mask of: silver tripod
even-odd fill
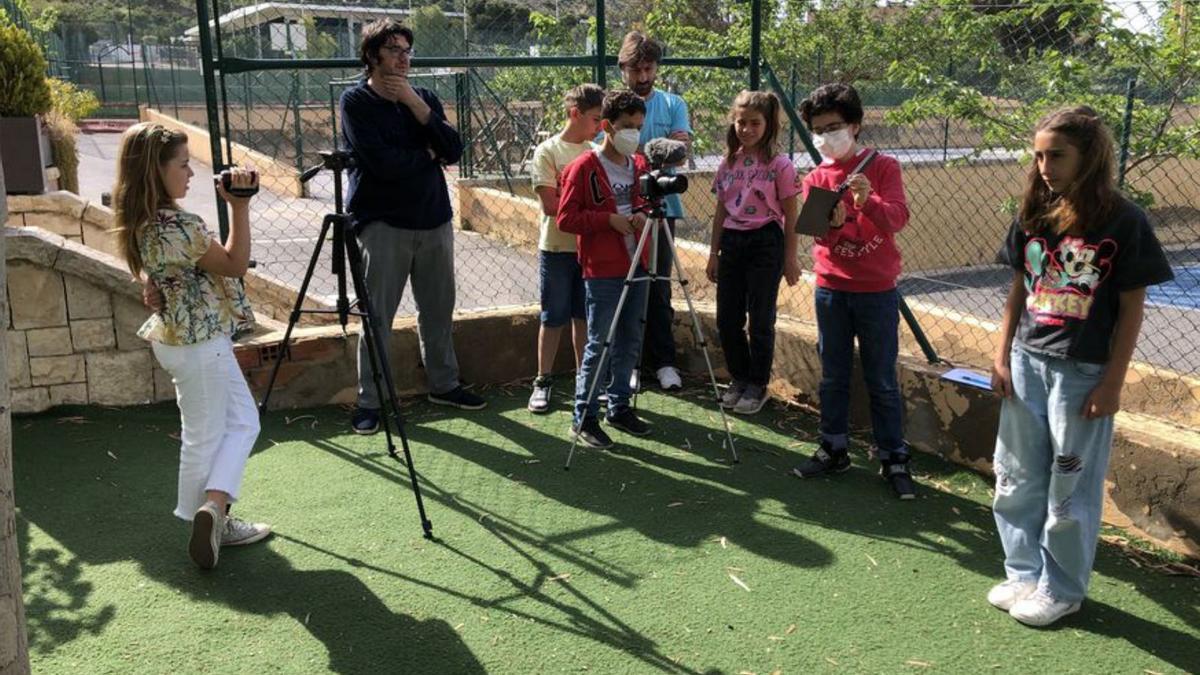
[[[671,281],[678,281],[687,305],[696,339],[702,350],[717,406],[724,428],[726,439],[723,445],[728,447],[732,462],[739,462],[730,426],[724,410],[719,403],[720,395],[702,327],[688,290],[688,281],[684,276],[682,266],[677,255],[674,239],[667,224],[662,199],[657,199],[649,211],[649,219],[640,234],[613,318],[605,335],[600,357],[589,390],[585,408],[589,408],[596,395],[598,383],[605,381],[607,360],[614,336],[632,284],[646,282],[650,284],[641,312],[640,326],[644,333],[649,303],[649,290],[661,278]],[[672,277],[669,269],[663,278],[658,273],[658,253],[660,242],[660,232],[666,239],[676,276]],[[642,252],[650,242],[650,265],[646,276],[635,277]],[[579,431],[577,427],[572,434],[572,445],[563,469],[569,470],[574,453],[579,441]],[[635,405],[637,393],[636,389],[633,393]]]

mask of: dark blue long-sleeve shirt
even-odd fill
[[[449,221],[453,215],[442,164],[455,164],[461,157],[463,146],[459,133],[447,123],[443,107],[435,94],[425,88],[413,87],[432,110],[428,124],[421,125],[407,106],[384,99],[368,86],[365,77],[358,85],[345,91],[341,96],[342,136],[345,147],[353,151],[357,161],[356,166],[348,171],[349,180],[347,206],[358,228],[377,219],[399,228],[419,230],[433,229]],[[430,155],[429,148],[435,152],[436,158]]]

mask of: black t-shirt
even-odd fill
[[[1144,212],[1132,202],[1124,200],[1115,207],[1107,223],[1082,237],[1058,235],[1050,231],[1026,233],[1015,221],[1010,229],[1005,249],[1009,262],[1015,270],[1023,272],[1027,297],[1016,335],[1017,342],[1031,351],[1093,363],[1107,363],[1118,314],[1120,293],[1171,280],[1174,275]]]

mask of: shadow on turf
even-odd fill
[[[570,445],[565,439],[567,415],[563,413],[563,435],[547,434],[513,420],[523,415],[520,398],[492,399],[490,407],[471,420],[505,437],[509,442],[543,460],[535,470],[521,470],[520,479],[543,495],[572,506],[605,514],[655,540],[676,547],[693,547],[720,534],[753,553],[801,568],[829,565],[831,552],[790,532],[754,522],[759,500],[780,500],[794,520],[935,553],[991,580],[1003,578],[1003,558],[991,511],[986,505],[925,485],[920,488],[924,496],[915,503],[899,503],[877,473],[877,464],[859,455],[851,472],[832,478],[801,481],[787,474],[811,448],[788,449],[766,444],[744,434],[735,434],[742,462],[728,467],[712,459],[722,457],[715,442],[706,461],[694,461],[698,451],[682,449],[683,439],[722,438],[715,411],[706,424],[662,415],[645,406],[638,413],[654,426],[656,437],[671,448],[614,433],[620,446],[612,452],[586,452],[570,473],[558,468]],[[1124,639],[1133,646],[1189,672],[1200,668],[1200,641],[1197,637],[1150,622],[1101,602],[1086,601],[1082,612],[1063,621],[1061,626]],[[1131,565],[1115,547],[1102,543],[1097,557],[1096,572],[1136,586],[1138,591],[1191,626],[1200,625],[1199,584],[1195,579],[1163,577]],[[418,414],[412,433],[419,440],[493,470],[501,481],[514,470],[507,451],[420,425]],[[962,469],[935,458],[922,455],[916,458],[917,474],[936,481]],[[897,603],[910,602],[914,584],[937,581],[915,577],[897,586]],[[627,490],[617,497],[616,485],[637,483],[643,492]],[[663,505],[680,501],[685,504],[667,511]],[[706,399],[690,397],[686,402],[703,405]],[[763,428],[777,433],[781,430],[756,420]],[[990,581],[978,589],[982,600]]]
[[[217,601],[244,612],[291,615],[328,648],[331,668],[338,672],[372,671],[386,662],[419,669],[437,660],[459,664],[458,672],[479,672],[479,663],[446,622],[395,615],[353,575],[338,571],[298,571],[268,546],[232,551],[215,574],[199,575],[183,558],[181,524],[161,514],[174,502],[175,440],[165,439],[160,450],[110,459],[87,427],[43,424],[35,437],[21,436],[29,418],[17,418],[14,469],[21,521],[33,522],[77,557],[66,561],[46,551],[21,549],[32,646],[45,652],[112,621],[112,608],[89,609],[90,584],[79,582],[80,567],[135,558],[149,577],[174,586],[201,601]],[[1003,566],[990,511],[975,501],[925,487],[917,504],[899,504],[863,463],[838,478],[802,482],[785,474],[802,453],[738,436],[743,462],[734,468],[692,457],[693,452],[636,443],[613,453],[586,452],[574,472],[564,472],[566,417],[553,434],[513,420],[524,414],[520,397],[493,398],[490,409],[461,416],[491,429],[541,461],[530,466],[528,456],[429,426],[441,414],[413,405],[408,429],[413,441],[449,452],[494,472],[500,481],[519,470],[518,478],[547,498],[607,515],[621,526],[673,547],[695,547],[719,534],[752,552],[802,568],[831,564],[829,551],[788,531],[753,522],[759,499],[786,503],[790,519],[934,552],[988,578],[998,578]],[[453,509],[480,522],[491,534],[529,559],[532,581],[493,566],[446,541],[444,549],[508,582],[512,594],[491,598],[408,579],[452,596],[522,616],[508,601],[533,598],[563,615],[562,621],[527,616],[548,626],[621,649],[660,670],[682,670],[598,602],[578,595],[572,605],[542,592],[551,570],[537,556],[547,552],[626,587],[637,581],[633,575],[574,544],[595,531],[545,536],[424,480],[425,496],[436,529],[439,509]],[[1195,669],[1200,639],[1092,600],[1058,626],[1117,637],[1184,670]],[[1101,545],[1096,570],[1133,586],[1188,625],[1200,625],[1195,579],[1167,579],[1134,567],[1111,546]],[[372,460],[334,440],[344,434],[337,410],[334,424],[315,429],[282,425],[279,412],[263,420],[275,441],[306,440],[347,461],[389,477],[407,491],[407,477],[381,452]],[[109,413],[105,424],[136,423],[171,431],[178,423],[174,407],[160,406]],[[660,432],[700,438],[716,429],[642,410]],[[918,472],[934,478],[957,469],[922,455]],[[922,583],[906,580],[902,593]]]
[[[186,526],[167,514],[174,501],[178,454],[167,437],[161,447],[131,446],[95,442],[89,426],[47,426],[52,433],[42,438],[22,438],[18,421],[15,475],[17,485],[22,569],[31,649],[44,655],[86,633],[98,634],[122,613],[122,607],[92,608],[90,583],[79,581],[82,568],[134,559],[145,576],[183,592],[197,603],[195,616],[178,616],[178,632],[211,633],[212,667],[229,663],[225,645],[251,637],[211,620],[204,603],[218,602],[236,611],[265,616],[288,615],[326,647],[328,664],[295,663],[285,650],[273,656],[282,670],[327,670],[339,673],[421,672],[484,673],[484,669],[453,628],[440,619],[419,620],[393,611],[356,576],[341,570],[299,570],[269,545],[224,550],[218,568],[208,573],[197,570],[186,557]],[[87,411],[88,417],[109,416],[102,424],[169,429],[179,421],[174,407],[157,406],[118,412]],[[35,525],[68,550],[73,557],[63,561],[54,549],[28,549],[29,524]],[[162,645],[164,653],[172,652],[170,645]]]

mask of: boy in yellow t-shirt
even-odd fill
[[[555,224],[559,200],[559,180],[562,170],[573,160],[593,147],[591,141],[599,133],[604,90],[595,84],[584,84],[571,89],[564,98],[568,121],[563,131],[545,140],[535,149],[531,170],[533,186],[541,204],[539,248],[539,277],[541,312],[538,342],[538,375],[534,381],[527,409],[538,414],[549,412],[554,358],[557,353],[563,328],[570,322],[577,368],[587,339],[582,271],[577,259],[575,234],[561,232]]]

